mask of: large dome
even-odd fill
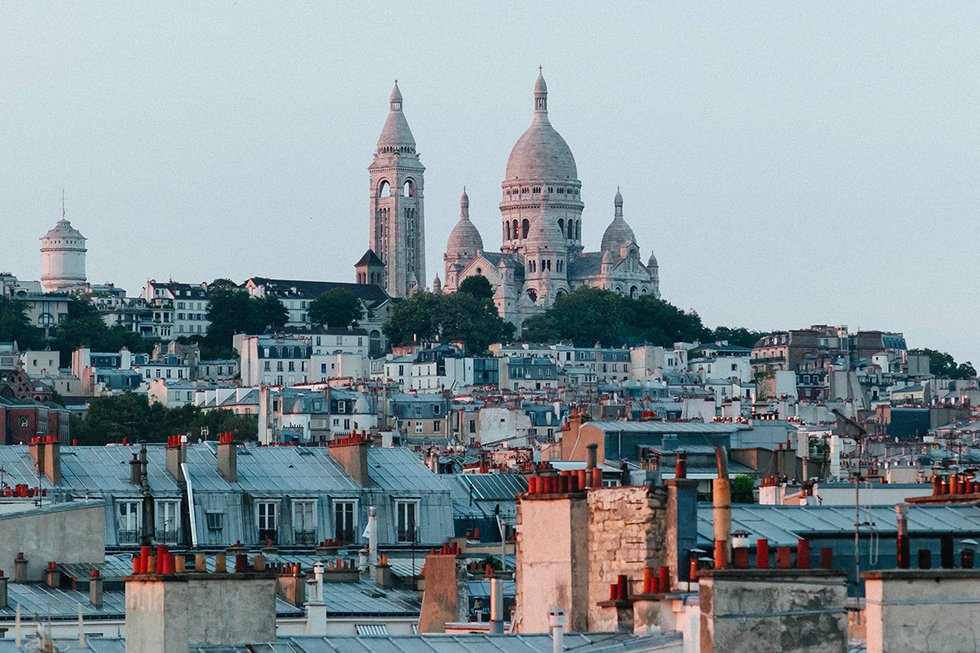
[[[506,182],[518,179],[524,181],[565,181],[577,180],[577,169],[573,155],[566,141],[553,127],[548,119],[547,106],[547,88],[544,82],[543,76],[539,75],[535,85],[535,109],[532,123],[514,146],[509,157],[506,169]]]

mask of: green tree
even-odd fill
[[[358,322],[364,318],[364,310],[360,299],[349,290],[342,288],[335,288],[325,292],[310,303],[308,310],[308,316],[311,323],[318,326],[328,326],[338,328],[357,326]]]
[[[32,325],[26,313],[26,307],[23,302],[5,297],[0,295],[0,341],[9,342],[16,341],[20,349],[36,349],[43,346],[43,332],[38,328]]]
[[[925,355],[929,358],[930,368],[930,373],[937,377],[953,379],[957,380],[975,378],[978,374],[970,361],[959,364],[954,360],[953,356],[945,352],[927,348],[909,350],[909,354]]]
[[[423,340],[433,340],[439,335],[441,304],[441,297],[421,289],[408,299],[395,304],[383,326],[383,330],[392,345],[402,345]]]
[[[727,341],[731,345],[749,348],[753,348],[758,340],[768,333],[766,332],[750,330],[742,327],[731,328],[723,326],[719,326],[711,333],[711,341]]]
[[[211,322],[207,335],[202,341],[202,354],[208,357],[227,358],[233,356],[232,343],[235,333],[262,334],[270,330],[282,329],[288,319],[288,311],[279,299],[271,295],[259,298],[253,298],[244,290],[227,281],[218,279],[209,288],[209,303],[208,318]]]
[[[737,475],[733,481],[731,491],[731,499],[733,503],[754,503],[754,488],[755,484],[752,477],[745,475]]]
[[[461,341],[468,355],[484,353],[492,343],[511,338],[514,332],[514,326],[500,317],[491,299],[478,297],[466,292],[460,292],[438,295],[420,290],[410,298],[399,303],[393,308],[383,328],[392,345],[400,345],[424,340]]]
[[[186,405],[171,409],[155,402],[149,402],[145,394],[124,393],[119,395],[94,398],[84,416],[71,415],[72,436],[84,445],[102,445],[126,438],[131,441],[163,442],[169,435],[188,434],[193,439],[200,437],[201,428],[207,428],[211,438],[222,432],[234,432],[239,439],[248,440],[257,438],[257,422],[253,417],[236,415],[227,409],[204,412],[194,405]]]
[[[481,275],[476,275],[465,278],[459,286],[458,291],[464,293],[480,298],[492,300],[493,296],[493,289],[487,278]]]

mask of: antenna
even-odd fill
[[[63,221],[66,217],[65,200],[65,190],[63,186],[62,193],[62,217]]]

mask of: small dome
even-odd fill
[[[55,223],[57,224],[45,234],[41,239],[52,239],[50,238],[85,240],[80,232],[72,226],[70,222],[64,218]]]
[[[416,143],[402,109],[403,105],[402,97],[396,81],[390,97],[390,110],[378,141],[378,148],[389,146],[408,146],[414,149]]]
[[[546,82],[543,76],[543,72],[540,66],[539,68],[539,75],[536,80],[534,90],[535,95],[543,94],[547,94],[547,87]]]
[[[615,208],[613,221],[608,225],[603,235],[600,249],[604,252],[609,251],[618,253],[622,246],[630,242],[636,242],[635,234],[623,217],[623,198],[618,188],[614,201]]]
[[[648,268],[654,268],[658,267],[658,262],[653,252],[651,252],[647,265]]]
[[[460,201],[461,210],[460,218],[449,235],[446,252],[447,256],[472,256],[483,249],[483,242],[479,231],[469,218],[469,199],[464,188]]]
[[[568,181],[577,180],[577,167],[571,151],[566,141],[552,126],[548,118],[546,99],[547,89],[543,76],[539,75],[535,88],[535,111],[531,125],[518,140],[511,151],[506,168],[505,181],[517,179],[531,181]]]

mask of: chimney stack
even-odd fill
[[[504,614],[503,602],[504,596],[502,582],[501,578],[493,578],[490,582],[490,623],[489,634],[503,634]]]
[[[237,445],[234,441],[234,434],[230,432],[220,434],[217,449],[217,463],[219,473],[229,482],[233,483],[237,482]]]
[[[183,474],[182,465],[186,460],[186,440],[185,436],[175,435],[168,438],[166,450],[166,468],[173,478],[180,482],[185,480]]]
[[[90,602],[93,607],[100,608],[103,604],[103,580],[98,569],[93,569],[90,579],[89,586]]]
[[[4,576],[3,570],[0,570],[0,609],[4,609],[8,607],[8,589],[7,585],[8,581],[7,577]]]
[[[27,582],[28,562],[23,552],[18,552],[14,565],[14,574],[13,581],[16,583],[23,583]]]
[[[141,485],[141,465],[138,453],[133,453],[133,456],[130,462],[130,484],[137,486]]]
[[[50,483],[55,486],[60,486],[62,482],[62,478],[60,460],[60,451],[61,443],[59,439],[53,435],[45,436],[45,440],[42,446],[45,448],[43,471]]]
[[[727,450],[725,446],[715,447],[715,452],[718,471],[718,478],[714,481],[712,490],[714,535],[714,569],[726,569],[730,563],[730,550],[729,543],[731,535],[731,497]]]
[[[328,449],[335,460],[354,481],[361,487],[366,487],[369,481],[368,464],[367,458],[368,454],[367,450],[371,443],[370,439],[363,430],[359,435],[355,430],[350,436],[333,440],[328,443]]]
[[[45,581],[48,587],[54,588],[56,589],[60,587],[60,581],[61,579],[60,572],[57,567],[57,563],[53,561],[50,561],[45,572]]]

